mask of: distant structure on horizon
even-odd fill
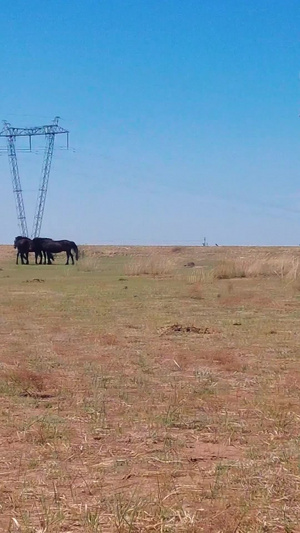
[[[4,127],[0,133],[0,137],[5,137],[7,140],[7,150],[15,199],[18,223],[23,236],[28,237],[28,229],[20,177],[19,172],[16,151],[16,137],[29,137],[29,151],[31,151],[31,145],[32,137],[44,135],[46,140],[41,175],[31,236],[33,238],[40,235],[44,212],[53,153],[55,137],[58,134],[66,134],[67,138],[66,147],[68,150],[69,140],[69,131],[63,128],[58,125],[59,117],[55,117],[52,123],[53,124],[28,128],[15,128],[8,122],[4,120]]]

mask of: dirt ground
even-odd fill
[[[152,247],[81,246],[81,258],[75,266],[64,266],[64,257],[58,255],[53,266],[43,265],[15,265],[15,252],[11,246],[0,246],[0,397],[0,531],[29,533],[88,532],[202,532],[225,533],[300,532],[300,277],[298,248]]]

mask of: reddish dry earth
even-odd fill
[[[12,247],[0,247],[1,318],[0,381],[1,406],[0,499],[0,531],[45,532],[140,532],[145,531],[228,532],[299,531],[299,437],[300,433],[299,300],[298,277],[291,279],[288,274],[226,279],[203,276],[201,266],[209,272],[220,263],[237,261],[242,255],[248,263],[265,262],[270,250],[250,249],[94,247],[84,247],[84,256],[75,267],[65,267],[59,257],[54,266],[15,266]],[[272,255],[287,262],[297,257],[297,249],[273,249]],[[194,268],[183,267],[188,261],[196,263]]]

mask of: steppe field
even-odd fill
[[[80,247],[81,257],[76,266],[64,266],[65,254],[57,256],[54,266],[16,265],[13,246],[0,246],[1,349],[0,354],[0,533],[193,532],[231,533],[300,532],[300,248],[152,247]]]

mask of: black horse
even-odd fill
[[[14,242],[14,248],[17,248],[16,265],[20,256],[22,264],[29,264],[29,252],[35,252],[35,262],[37,265],[39,257],[39,264],[43,263],[42,262],[42,256],[44,256],[44,264],[46,264],[46,252],[41,251],[35,247],[33,240],[32,240],[27,237],[17,236]],[[50,253],[50,260],[54,260],[54,256]]]
[[[18,264],[19,256],[21,259],[21,263],[24,264],[29,264],[30,239],[26,237],[21,236],[17,236],[14,241],[14,248],[17,249],[16,264]]]
[[[71,251],[74,251],[76,260],[78,262],[79,254],[78,248],[74,241],[64,240],[59,240],[57,241],[49,239],[39,238],[34,238],[33,241],[36,252],[42,253],[46,253],[48,260],[48,264],[52,264],[51,261],[53,258],[53,254],[60,253],[65,251],[67,256],[67,260],[66,265],[70,264],[69,263],[70,257],[74,266],[74,257]]]
[[[47,253],[43,248],[46,242],[53,242],[52,239],[48,238],[44,238],[36,237],[31,241],[32,243],[32,249],[35,253],[36,262],[37,264],[37,258],[40,257],[39,264],[42,264],[42,259],[44,259],[43,263],[46,264],[51,264],[51,260],[54,260],[54,257],[52,253]]]

